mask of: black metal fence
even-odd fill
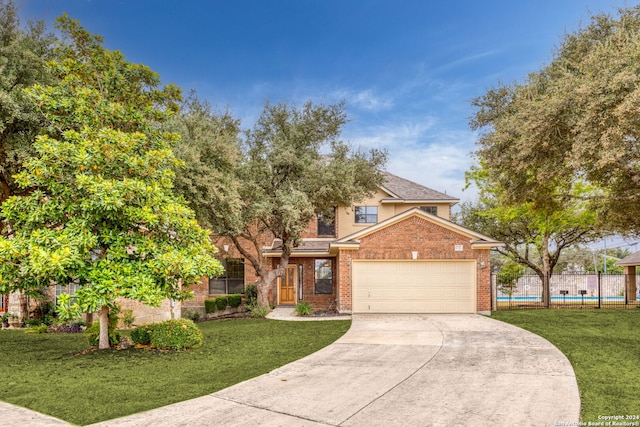
[[[551,275],[550,286],[550,296],[549,307],[554,308],[640,308],[640,275],[630,276],[626,274],[564,273],[560,273]],[[524,275],[510,279],[501,274],[492,274],[491,278],[492,292],[492,310],[543,308],[548,307],[543,298],[543,288],[541,278],[537,275]]]

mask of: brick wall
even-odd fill
[[[351,291],[352,282],[351,271],[351,261],[359,259],[381,259],[385,260],[404,259],[411,259],[411,251],[418,251],[417,259],[430,260],[466,260],[473,259],[477,260],[477,311],[490,311],[490,278],[489,249],[476,250],[472,249],[469,237],[462,235],[417,216],[412,216],[398,223],[389,226],[361,239],[359,250],[341,250],[338,259],[338,275],[340,283],[340,291],[338,297],[338,309],[342,312],[350,312],[352,308]],[[462,251],[455,251],[456,245],[462,245]]]
[[[333,261],[333,292],[330,294],[315,294],[315,258],[291,258],[289,264],[302,265],[302,271],[303,300],[311,304],[314,310],[321,310],[336,309],[336,291],[337,287],[336,278],[336,267],[335,258]]]

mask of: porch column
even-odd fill
[[[627,277],[627,291],[628,301],[635,301],[637,293],[636,280],[636,266],[625,266],[625,273]]]

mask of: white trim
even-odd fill
[[[350,241],[357,240],[372,233],[401,221],[412,216],[418,216],[428,221],[465,236],[471,238],[471,244],[477,248],[490,248],[503,246],[503,243],[449,221],[440,217],[429,214],[418,208],[413,208],[364,229],[356,232],[337,240],[331,247]]]

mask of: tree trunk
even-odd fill
[[[100,329],[99,338],[99,349],[105,349],[110,348],[109,339],[108,327],[109,319],[109,309],[107,305],[102,306],[98,313]]]
[[[285,269],[281,267],[273,270],[264,271],[261,277],[262,280],[258,284],[258,302],[259,306],[269,306],[270,304],[269,298],[271,291],[276,285],[278,277],[282,276]]]
[[[545,307],[549,309],[551,299],[550,290],[551,266],[549,250],[549,237],[546,233],[543,238],[542,245],[542,275],[543,273],[542,282],[543,287],[542,300]]]

